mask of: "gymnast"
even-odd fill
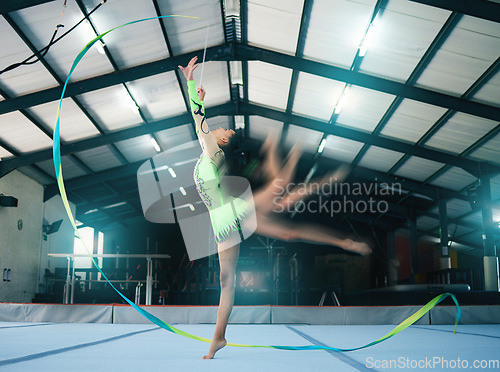
[[[215,332],[208,354],[202,359],[212,359],[217,351],[226,345],[225,333],[229,317],[234,304],[236,267],[239,254],[239,243],[227,248],[227,239],[243,227],[239,224],[244,223],[249,204],[244,200],[231,197],[231,203],[227,203],[227,197],[221,190],[219,171],[223,168],[225,155],[221,148],[228,145],[235,134],[233,130],[220,128],[210,131],[205,116],[204,100],[206,92],[202,86],[197,90],[193,78],[193,72],[199,64],[194,56],[186,67],[179,66],[187,81],[191,112],[196,124],[196,131],[202,151],[194,170],[194,178],[198,193],[208,209],[218,248],[221,292]],[[284,166],[280,167],[276,151],[276,143],[269,139],[264,143],[262,150],[266,154],[265,167],[267,182],[262,189],[254,193],[255,216],[257,221],[256,233],[285,241],[301,241],[320,244],[327,244],[364,255],[372,252],[367,243],[341,238],[336,231],[315,225],[297,223],[293,224],[276,218],[272,215],[277,211],[273,206],[279,191],[293,179],[295,169],[300,157],[300,151],[297,146],[293,147]],[[288,206],[293,205],[308,194],[291,193],[279,199],[279,203]],[[324,178],[321,182],[330,182],[338,176]]]

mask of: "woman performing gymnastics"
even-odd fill
[[[209,352],[203,359],[212,359],[217,351],[226,345],[225,333],[234,302],[236,266],[239,254],[239,243],[227,249],[227,237],[241,229],[240,222],[244,224],[248,203],[238,198],[232,198],[230,203],[222,200],[228,197],[222,194],[219,175],[224,163],[225,155],[221,148],[229,144],[236,132],[220,128],[210,131],[205,117],[204,98],[206,93],[203,87],[196,89],[192,74],[198,65],[197,57],[193,57],[186,67],[179,66],[187,81],[191,112],[196,124],[196,132],[203,152],[195,167],[194,178],[200,196],[209,211],[212,226],[218,246],[221,293],[215,330]],[[257,224],[256,233],[285,241],[302,241],[313,243],[330,245],[361,254],[370,254],[371,250],[366,243],[340,238],[338,232],[318,226],[298,223],[294,224],[276,219],[272,215],[276,210],[276,198],[282,188],[292,181],[300,153],[296,146],[291,150],[285,165],[280,167],[276,151],[276,143],[270,139],[265,142],[262,150],[266,152],[265,171],[267,182],[263,188],[254,194],[254,201]],[[307,194],[297,197],[297,192],[281,198],[279,202],[283,207],[293,205]],[[334,176],[326,177],[320,182],[329,182],[339,177]]]

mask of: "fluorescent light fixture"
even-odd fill
[[[376,29],[377,29],[374,22],[372,22],[369,27],[367,32],[361,43],[359,47],[359,55],[360,57],[364,57],[367,51],[367,50],[373,42],[374,36],[375,32],[376,34]]]
[[[188,207],[193,211],[195,210],[195,206],[194,208],[193,204],[189,203],[187,204],[186,204],[173,208],[172,209],[172,210],[176,210]]]
[[[326,139],[324,137],[321,142],[318,148],[317,152],[320,154],[322,153],[325,147],[326,143]]]
[[[187,194],[184,188],[181,186],[179,189],[184,196],[187,195]]]
[[[335,107],[334,114],[338,114],[340,113],[345,102],[346,97],[348,89],[348,88],[347,84],[344,88],[343,92],[337,103]]]
[[[161,152],[161,149],[158,143],[154,137],[152,137],[151,140],[151,142],[154,148],[157,152]]]
[[[107,206],[102,208],[103,209],[108,209],[124,205],[127,203],[125,202],[121,202],[117,203],[110,205]]]
[[[94,213],[98,211],[98,209],[92,209],[84,213],[85,215],[88,214]]]
[[[225,8],[225,17],[228,18],[234,18],[234,17],[238,18],[240,15],[240,0],[225,0],[225,4],[224,2]]]
[[[236,115],[234,118],[235,122],[235,128],[236,130],[240,129],[244,129],[245,127],[244,116],[240,115]]]
[[[105,55],[105,51],[104,48],[105,44],[102,40],[98,40],[95,44],[96,47],[99,54]]]
[[[241,61],[230,61],[230,66],[231,84],[237,84],[241,85],[243,84],[242,63]]]
[[[314,163],[313,167],[311,168],[306,177],[304,181],[305,184],[309,183],[309,182],[316,171],[318,166],[318,163]],[[325,140],[324,138],[320,144],[320,148],[322,143],[323,144]],[[324,149],[324,144],[323,147]]]
[[[168,170],[174,179],[175,177],[176,179],[176,175],[173,169],[174,168],[168,168]]]

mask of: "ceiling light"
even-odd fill
[[[187,195],[187,194],[184,188],[181,186],[179,189],[184,196]]]
[[[338,114],[337,115],[340,113],[345,102],[346,97],[348,89],[348,88],[347,84],[344,88],[343,92],[338,101],[335,107],[334,114]]]
[[[376,27],[374,23],[375,22],[372,22],[369,27],[367,32],[361,43],[359,47],[359,55],[360,57],[364,57],[370,45],[373,43],[374,35],[376,31]]]
[[[231,84],[235,85],[236,84],[242,85],[243,84],[242,63],[241,61],[230,61],[230,66]]]
[[[104,49],[105,43],[100,39],[95,43],[98,53],[105,55],[105,51]]]
[[[225,0],[225,17],[228,18],[238,18],[240,15],[240,1],[238,0]]]
[[[175,177],[176,179],[176,175],[173,169],[174,168],[168,168],[168,170],[174,179]]]
[[[102,209],[108,209],[113,208],[124,205],[127,203],[125,202],[120,202],[115,204],[114,204],[103,207]]]
[[[236,115],[235,117],[234,115],[235,124],[235,128],[236,130],[240,129],[244,129],[245,127],[244,116],[240,115]]]
[[[151,140],[151,142],[154,148],[157,152],[161,152],[161,149],[158,143],[154,137],[152,137]]]
[[[323,138],[318,148],[317,152],[320,154],[322,153],[325,147],[326,143],[326,140],[327,139]]]

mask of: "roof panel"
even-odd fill
[[[300,26],[303,4],[303,0],[275,0],[271,2],[264,0],[248,0],[248,42],[274,50],[291,54],[295,54]]]
[[[249,116],[249,136],[254,139],[265,140],[269,135],[273,135],[277,138],[281,138],[283,127],[283,123],[278,121],[258,116]]]
[[[417,228],[424,231],[431,230],[433,229],[439,225],[439,221],[437,219],[427,216],[421,216],[417,218]]]
[[[423,181],[425,180],[445,165],[445,164],[421,158],[415,156],[411,156],[395,173],[395,175],[419,181]]]
[[[0,145],[0,160],[13,156],[12,153],[11,153],[2,147]]]
[[[219,116],[207,119],[208,121],[209,128],[212,130],[222,127],[224,129],[230,129],[231,127],[232,121],[232,117],[226,116]]]
[[[491,196],[492,200],[496,200],[495,201],[500,199],[500,175],[496,175],[490,179]]]
[[[3,89],[7,90],[14,95],[20,95],[51,87],[58,86],[57,82],[43,66],[39,63],[29,65],[21,66],[9,71],[2,73],[0,81]],[[3,69],[11,65],[22,61],[33,54],[3,17],[0,17],[0,40],[2,41],[1,48],[2,52],[0,55],[0,69]]]
[[[206,104],[207,114],[209,115],[210,106],[213,106],[228,102],[230,101],[230,92],[229,88],[228,71],[226,62],[209,61],[206,62],[204,67],[200,65],[194,73],[194,77],[198,87],[201,83],[206,91]],[[185,80],[181,79],[182,83],[185,84]],[[203,80],[201,75],[203,68]]]
[[[404,154],[394,151],[374,146],[370,146],[363,157],[359,163],[359,165],[368,168],[384,172],[387,172]]]
[[[451,218],[455,218],[465,214],[465,213],[470,212],[471,208],[471,206],[469,202],[463,200],[457,199],[451,199],[447,201],[447,216]]]
[[[201,18],[199,19],[193,19],[173,17],[163,19],[167,35],[169,41],[174,55],[186,53],[204,48],[208,31],[208,38],[207,45],[208,47],[220,44],[224,42],[224,32],[222,22],[221,10],[219,2],[190,0],[176,1],[172,0],[164,1],[158,1],[160,10],[162,15],[186,15]]]
[[[324,150],[322,154],[323,156],[339,160],[343,162],[352,162],[363,145],[363,143],[339,137],[331,135],[327,135],[326,141]]]
[[[482,212],[480,211],[476,211],[462,218],[463,221],[471,223],[482,224]]]
[[[116,146],[120,152],[124,155],[127,160],[132,163],[143,160],[147,159],[157,154],[157,153],[152,144],[152,139],[151,135],[145,135],[136,137],[123,141],[116,143]]]
[[[323,133],[306,128],[301,127],[293,125],[289,125],[285,141],[285,146],[291,147],[297,143],[302,151],[316,152],[323,135]]]
[[[13,19],[38,50],[45,47],[49,40],[56,25],[61,23],[65,25],[56,36],[59,36],[81,20],[84,16],[75,1],[69,1],[64,9],[64,15],[61,21],[62,2],[53,1],[34,7],[26,8],[11,14]],[[69,34],[52,46],[44,57],[62,80],[67,77],[74,59],[87,43],[96,36],[88,22],[83,22]],[[112,66],[105,55],[99,53],[95,45],[85,56],[74,71],[70,80],[75,81],[113,71]],[[105,11],[106,4],[99,11]]]
[[[55,178],[51,178],[45,175],[32,166],[26,166],[16,169],[18,170],[35,181],[42,185],[47,185],[52,184],[55,182]]]
[[[416,143],[446,111],[446,109],[439,107],[415,101],[408,99],[404,99],[386,124],[381,132],[382,135],[395,138],[409,142]]]
[[[497,98],[500,97],[500,72],[497,72],[494,76],[487,81],[485,85],[478,90],[472,97],[471,100],[480,102],[495,106],[500,108],[500,100]]]
[[[485,119],[462,113],[455,113],[429,140],[425,142],[425,146],[441,149],[453,153],[461,153],[492,129],[499,124],[491,120]]]
[[[177,115],[186,112],[186,108],[180,88],[174,71],[164,73],[126,83],[127,86],[147,119],[153,121]]]
[[[76,153],[77,157],[87,165],[92,171],[96,172],[115,167],[121,166],[122,164],[116,157],[107,145],[98,147]]]
[[[192,124],[186,124],[182,125],[156,133],[156,136],[163,146],[161,147],[167,150],[186,143],[193,141],[196,137]],[[212,127],[211,120],[209,118],[209,126]]]
[[[311,117],[322,120],[328,121],[331,117],[333,110],[343,91],[345,83],[301,72],[298,77],[297,88],[293,104],[293,113]]]
[[[359,129],[365,131],[372,132],[383,116],[396,96],[356,86],[350,86],[345,97],[345,101],[342,106],[342,110],[337,118],[337,124],[348,127]]]
[[[248,64],[248,90],[249,100],[254,102],[284,110],[286,107],[288,96],[288,92],[293,70],[262,62],[254,61],[250,61]]]
[[[118,85],[94,91],[80,95],[78,98],[96,121],[100,124],[101,128],[106,131],[121,129],[142,123],[141,117],[132,100],[123,85]]]
[[[473,159],[487,161],[493,163],[500,164],[500,134],[497,135],[484,144],[479,148],[468,156]]]
[[[61,138],[64,142],[68,142],[87,138],[98,135],[100,133],[85,114],[81,111],[72,99],[67,98],[62,101],[60,128]],[[56,116],[59,102],[54,101],[49,103],[43,104],[29,108],[28,111],[48,128],[54,129]]]
[[[17,151],[21,153],[25,153],[50,148],[52,145],[52,140],[21,113],[17,111],[9,113],[0,116],[0,140],[4,142]]]
[[[467,172],[460,168],[452,167],[441,175],[432,181],[431,180],[431,184],[441,187],[458,191],[466,187],[476,181],[476,178],[471,175]]]
[[[168,57],[168,53],[158,20],[152,20],[147,22],[143,22],[118,29],[108,34],[102,39],[105,43],[119,69]],[[155,15],[155,9],[152,1],[122,0],[118,2],[112,1],[105,4],[103,8],[93,14],[92,19],[99,32],[102,33],[115,27],[134,20],[147,18]],[[88,11],[91,11],[99,2],[98,0],[83,0]]]
[[[72,158],[68,156],[64,156],[61,158],[62,172],[63,178],[66,180],[86,175],[86,172],[74,162]],[[54,164],[53,159],[48,160],[44,161],[35,164],[40,168],[46,172],[50,175],[55,179]]]
[[[370,20],[376,2],[373,0],[351,1],[345,0],[315,0],[312,8],[304,51],[304,57],[310,59],[316,60],[335,65],[350,68]]]
[[[498,57],[498,52],[500,48],[500,30],[498,23],[474,18],[469,16],[464,16],[452,32],[418,80],[417,85],[457,95],[462,95]]]
[[[451,12],[440,9],[408,1],[389,1],[383,13],[375,22],[375,27],[372,41],[363,59],[360,71],[399,81],[406,81],[419,62],[445,22]]]

